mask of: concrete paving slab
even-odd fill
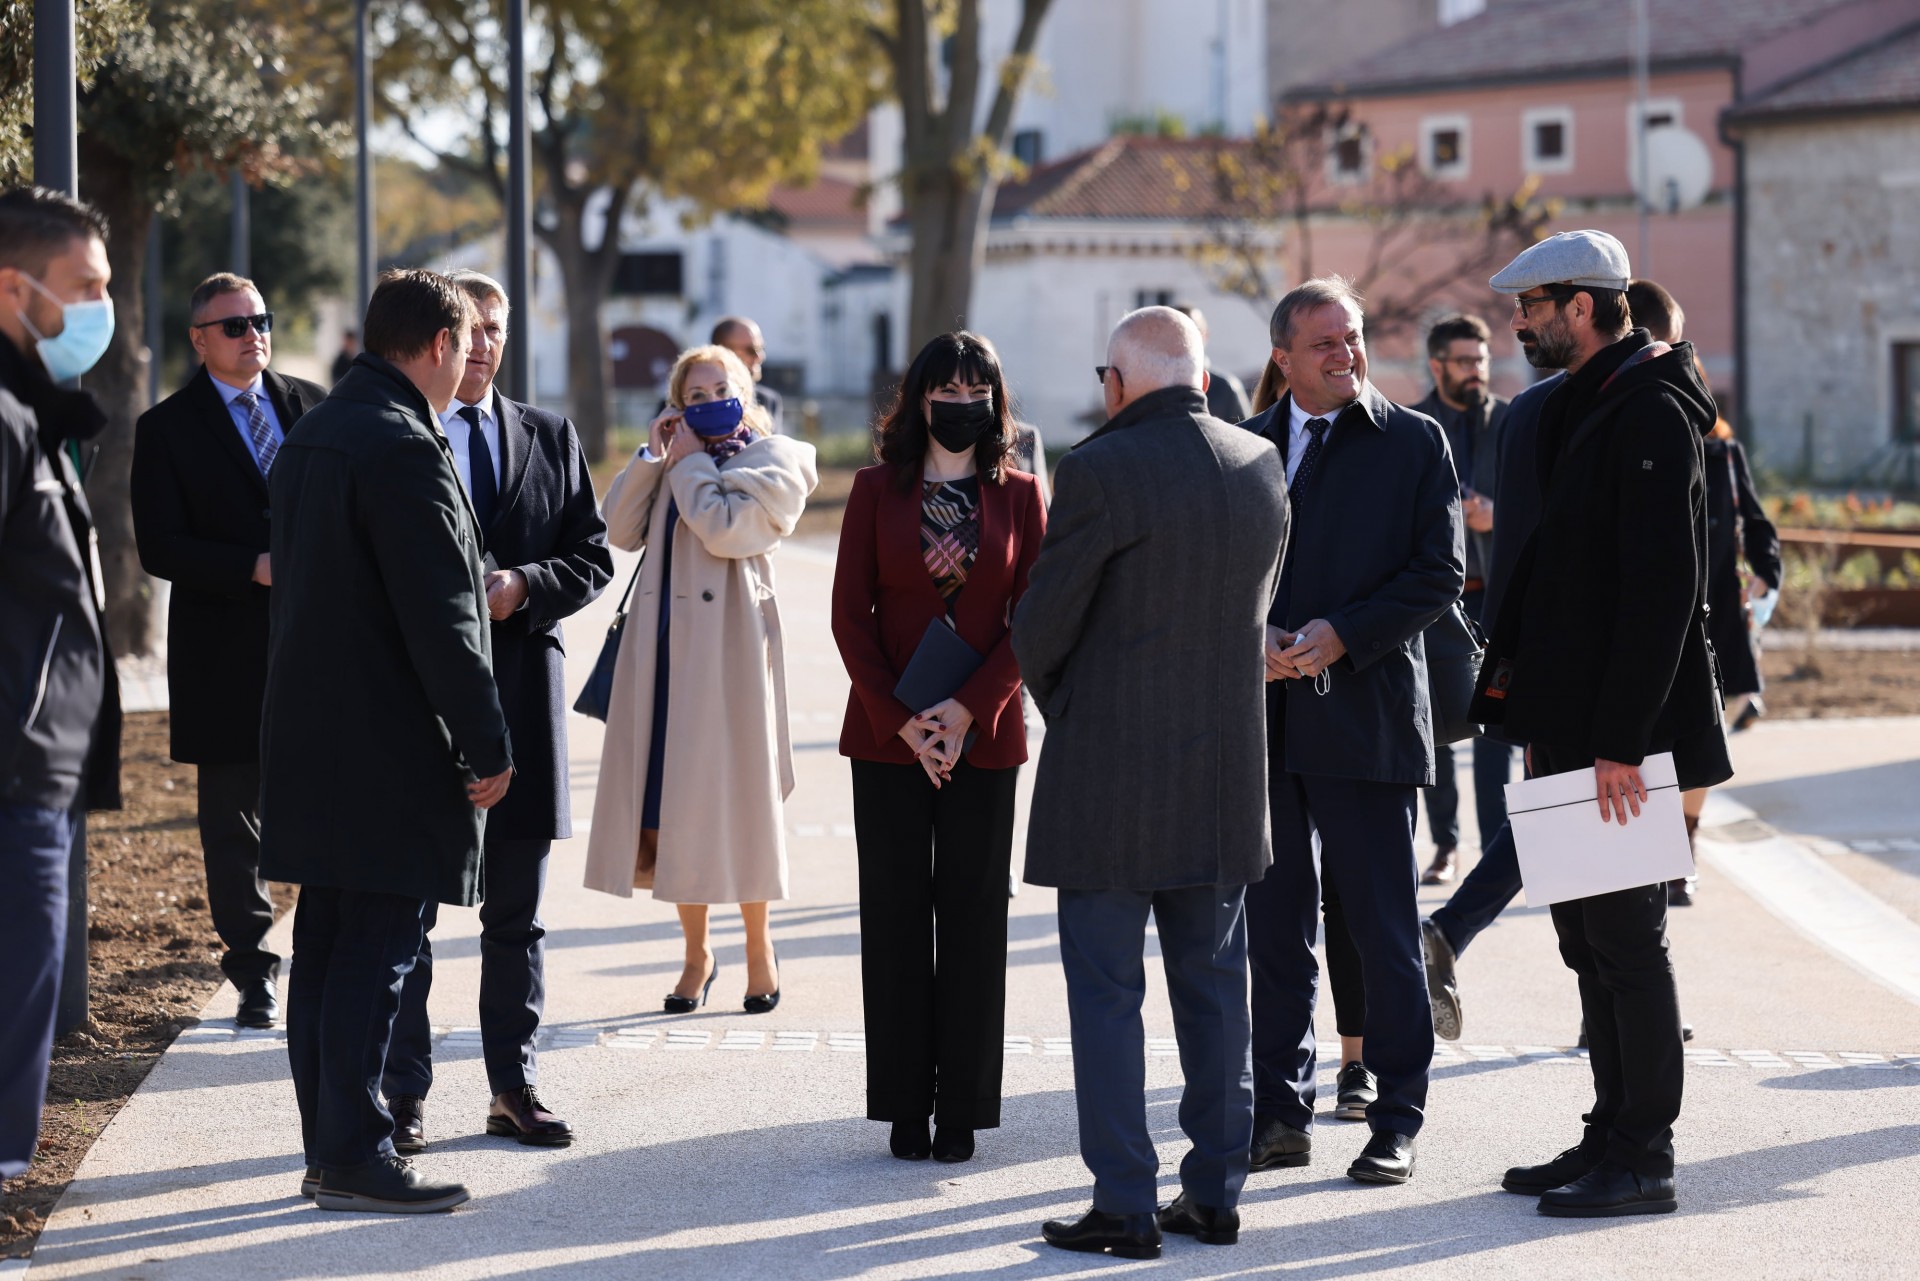
[[[713,933],[722,969],[711,1007],[688,1017],[658,1012],[682,960],[671,906],[585,892],[583,838],[557,846],[549,887],[549,993],[540,1085],[582,1137],[568,1150],[528,1149],[481,1134],[486,1090],[474,1026],[478,975],[476,914],[445,910],[435,937],[438,1082],[429,1101],[427,1171],[467,1181],[476,1199],[448,1215],[415,1218],[330,1214],[299,1198],[297,1132],[282,1037],[236,1035],[231,991],[221,992],[97,1142],[33,1256],[30,1278],[609,1277],[934,1277],[964,1274],[1107,1275],[1137,1266],[1052,1251],[1037,1241],[1039,1221],[1085,1208],[1090,1181],[1077,1156],[1067,1021],[1050,891],[1027,886],[1011,904],[1005,1124],[981,1135],[977,1160],[958,1166],[900,1163],[886,1155],[886,1127],[863,1120],[865,1064],[851,811],[846,768],[833,749],[847,686],[826,628],[829,551],[791,547],[782,557],[800,785],[789,808],[795,898],[775,908],[784,1001],[772,1016],[746,1016],[738,913],[718,909]],[[1920,1240],[1910,1209],[1920,1166],[1920,1004],[1899,997],[1760,905],[1713,859],[1703,869],[1699,906],[1673,913],[1674,948],[1686,1013],[1699,1029],[1679,1133],[1682,1212],[1658,1219],[1584,1223],[1544,1219],[1496,1185],[1506,1165],[1545,1159],[1574,1140],[1591,1082],[1572,1043],[1579,1011],[1545,911],[1512,909],[1462,958],[1468,1044],[1442,1047],[1414,1183],[1367,1189],[1342,1177],[1365,1129],[1326,1121],[1314,1166],[1252,1178],[1241,1246],[1226,1250],[1173,1240],[1156,1276],[1419,1276],[1906,1276]],[[1179,1079],[1163,985],[1155,975],[1147,1011],[1149,1104],[1170,1197],[1182,1144],[1175,1120]],[[575,814],[590,815],[599,727],[574,719]],[[593,659],[611,600],[571,625],[573,685]]]

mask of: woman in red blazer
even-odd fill
[[[1008,884],[1018,768],[1028,757],[1018,674],[1008,629],[1044,534],[1045,512],[1034,477],[1009,466],[1016,435],[997,352],[980,336],[958,331],[933,339],[915,358],[879,434],[879,465],[859,471],[845,512],[833,593],[833,631],[853,685],[839,748],[851,761],[859,871],[869,1119],[892,1122],[891,1150],[902,1159],[967,1160],[974,1152],[974,1130],[998,1127],[1003,1054]],[[932,621],[948,624],[984,661],[951,697],[930,707],[908,707],[893,692]]]

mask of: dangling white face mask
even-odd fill
[[[35,350],[52,381],[62,382],[79,377],[90,370],[106,351],[114,334],[115,318],[111,298],[66,303],[33,276],[22,274],[28,283],[63,310],[64,327],[60,333],[50,338],[44,335],[34,326],[24,310],[17,315],[35,341]]]

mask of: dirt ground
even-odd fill
[[[196,770],[173,762],[167,756],[168,719],[164,712],[128,715],[123,738],[123,811],[93,813],[87,822],[90,881],[90,1024],[61,1039],[55,1046],[38,1154],[28,1172],[0,1186],[0,1257],[25,1254],[91,1144],[179,1031],[197,1022],[196,1013],[223,979],[218,963],[222,950],[207,910],[204,875],[195,817]],[[275,886],[276,906],[284,912],[294,901],[291,887]]]
[[[1813,658],[1818,675],[1810,674],[1805,650],[1767,650],[1763,655],[1762,670],[1766,685],[1763,697],[1769,719],[1920,715],[1920,652],[1818,650]]]

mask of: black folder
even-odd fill
[[[983,663],[984,659],[940,618],[934,618],[929,624],[916,651],[896,685],[895,696],[904,704],[918,713],[952,697]]]

